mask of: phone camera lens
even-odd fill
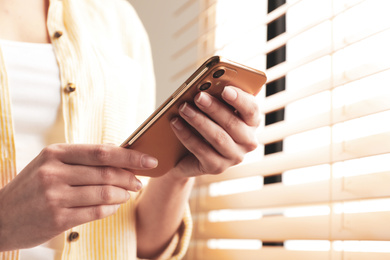
[[[217,70],[213,75],[214,78],[220,78],[223,74],[224,76],[225,70],[221,69],[219,70]]]
[[[207,82],[203,84],[198,88],[202,91],[206,90],[210,88],[211,84],[210,82]]]

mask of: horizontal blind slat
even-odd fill
[[[333,179],[330,187],[330,180],[293,185],[276,184],[264,186],[261,190],[247,192],[213,197],[207,194],[201,194],[191,199],[191,203],[197,203],[193,213],[207,212],[212,210],[231,209],[243,209],[266,208],[282,207],[301,206],[306,206],[328,202],[330,197],[330,190],[332,193],[332,202],[355,200],[382,198],[390,197],[390,191],[388,183],[390,183],[390,172],[382,172],[378,173]]]
[[[196,0],[186,0],[188,1],[184,1],[184,3],[178,7],[178,8],[173,11],[173,15],[176,16],[180,15],[182,13],[187,9],[193,4],[196,3]]]
[[[293,259],[306,260],[344,260],[348,259],[359,260],[389,260],[389,253],[377,252],[360,252],[320,251],[294,251],[281,248],[266,248],[264,247],[260,250],[243,250],[221,249],[212,249],[205,247],[198,247],[190,246],[188,255],[189,255],[188,260],[199,260],[195,255],[201,255],[203,260],[216,260],[214,259],[233,260],[241,259],[250,260],[268,259],[279,260]]]
[[[288,43],[292,39],[296,37],[318,25],[326,21],[332,20],[336,17],[352,8],[357,6],[368,0],[361,0],[345,6],[343,9],[339,10],[334,14],[330,14],[327,16],[320,19],[314,21],[306,25],[305,27],[301,28],[297,31],[287,32],[279,35],[273,39],[267,42],[267,47],[264,53],[268,53],[273,51]],[[288,14],[287,11],[293,6],[301,1],[301,0],[297,2],[288,6],[288,8],[278,8],[274,12],[278,11],[276,15],[272,13],[268,14],[267,21],[271,21],[275,20],[283,15]],[[344,42],[349,45],[355,41],[351,41],[349,42]],[[344,48],[340,46],[339,46],[339,49]],[[348,45],[344,45],[344,47],[347,46]],[[280,12],[278,9],[281,9]]]
[[[271,40],[267,42],[266,47],[262,53],[265,54],[269,53],[284,45],[293,38],[298,36],[304,32],[320,24],[333,18],[334,17],[367,0],[363,0],[356,2],[351,5],[347,5],[344,9],[338,11],[335,15],[331,15],[307,25],[305,28],[302,28],[298,31],[293,32],[289,33],[287,32],[279,35]],[[277,19],[286,14],[289,9],[303,0],[298,0],[292,3],[288,3],[283,5],[267,15],[266,19],[260,23],[262,25],[267,24]],[[220,25],[216,25],[216,27],[209,31],[203,32],[202,37],[209,37],[205,34],[209,33],[213,35]],[[350,41],[345,44],[351,44],[358,40],[356,39],[354,41]],[[338,46],[338,50],[344,47],[348,45],[346,45],[342,46]],[[233,44],[235,42],[230,42],[225,45]],[[219,51],[218,47],[215,51]],[[355,37],[356,38],[360,37]]]
[[[242,259],[249,260],[270,259],[277,260],[295,259],[304,260],[329,260],[330,252],[321,252],[299,251],[292,251],[286,250],[282,248],[264,248],[264,247],[260,250],[241,250],[221,249],[197,248],[193,248],[189,247],[189,253],[191,256],[191,250],[198,250],[198,254],[200,253],[202,256],[202,260],[216,260],[214,259],[233,260]],[[334,259],[331,260],[342,260],[341,257]],[[197,260],[199,259],[193,258],[189,258],[192,259]]]
[[[273,95],[268,97],[259,104],[262,113],[268,113],[280,109],[293,102],[315,95],[324,91],[335,89],[341,86],[336,84],[332,86],[330,78],[322,81],[297,90],[286,90]],[[385,69],[383,70],[377,71],[371,74],[360,74],[356,77],[343,80],[343,85],[366,79],[370,77],[374,77],[380,75],[381,73],[390,74],[390,69]]]
[[[198,185],[207,184],[215,182],[259,175],[267,176],[283,172],[287,170],[306,167],[323,164],[365,157],[382,154],[390,153],[390,132],[387,132],[353,140],[349,140],[342,143],[336,143],[332,145],[332,149],[329,147],[324,147],[297,153],[278,153],[266,156],[260,161],[252,163],[243,164],[231,168],[219,175],[202,176],[197,179]]]
[[[212,238],[219,239],[259,239],[263,241],[307,240],[311,239],[316,240],[390,240],[390,224],[388,220],[390,217],[390,212],[369,212],[371,213],[335,214],[321,216],[299,217],[290,217],[278,216],[266,217],[256,220],[251,220],[223,222],[210,222],[206,219],[194,219],[196,236],[199,239],[208,239]]]
[[[335,124],[385,111],[390,110],[390,95],[385,94],[385,95],[380,96],[342,107],[336,108],[331,111],[310,117],[298,122],[294,121],[283,121],[267,126],[259,132],[258,139],[259,142],[265,144],[275,142],[281,140],[286,137],[291,135],[326,126],[331,126]]]
[[[334,55],[334,54],[354,45],[363,43],[367,40],[369,40],[379,36],[382,34],[389,33],[389,27],[386,28],[361,37],[356,37],[352,40],[346,41],[336,47],[329,46],[325,46],[321,49],[309,55],[305,56],[298,60],[289,61],[287,57],[286,61],[268,69],[267,72],[268,81],[271,82],[280,78],[297,68],[307,65],[314,61],[329,55]],[[352,69],[346,68],[345,75],[342,73],[334,76],[334,84],[339,85],[344,84],[348,81],[352,81],[350,77],[363,77],[359,74],[363,73],[363,75],[369,75],[381,70],[389,69],[388,64],[379,66],[374,66],[377,64],[373,63],[371,64],[365,64],[361,66]],[[285,34],[280,35],[283,39],[287,37]],[[362,57],[358,60],[367,60]],[[279,41],[276,37],[273,41]],[[357,56],[362,53],[356,53]],[[275,44],[273,42],[269,43],[275,45]],[[376,48],[373,45],[372,48]],[[292,51],[291,49],[286,51]],[[276,45],[277,46],[281,47],[282,46]]]

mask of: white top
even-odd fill
[[[59,70],[53,49],[51,44],[44,44],[16,42],[0,40],[7,69],[11,96],[14,124],[17,166],[18,172],[22,170],[45,146],[56,141],[63,142],[64,138],[56,132],[53,128],[57,126],[62,117],[59,117],[61,100]]]
[[[16,156],[17,169],[19,173],[31,160],[37,156],[44,147],[51,143],[64,142],[63,125],[60,108],[61,100],[59,70],[53,49],[51,44],[44,44],[17,42],[0,40],[1,45],[7,70],[10,90],[14,123]],[[56,258],[56,252],[61,252],[63,241],[59,241],[60,237],[35,248],[20,250],[21,260],[52,260]]]

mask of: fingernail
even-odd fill
[[[222,97],[227,100],[230,101],[234,101],[237,97],[237,93],[233,88],[229,87],[225,87],[224,91],[222,93]]]
[[[183,125],[178,118],[173,118],[175,119],[171,120],[172,125],[178,130],[182,130],[183,129]]]
[[[196,100],[197,103],[204,107],[209,107],[211,105],[212,101],[210,97],[206,94],[202,92],[201,92]]]
[[[196,113],[187,103],[183,103],[185,104],[180,108],[182,109],[180,109],[182,113],[188,117],[192,118],[195,117]]]
[[[126,200],[130,199],[130,193],[126,191]]]
[[[115,206],[114,204],[114,210],[117,211],[120,207],[121,205],[120,204],[116,204]]]
[[[143,187],[143,186],[142,182],[137,179],[136,191],[140,191]]]
[[[142,156],[141,161],[142,167],[147,168],[153,168],[157,167],[158,163],[158,160],[155,158],[147,155],[143,155],[145,156]]]

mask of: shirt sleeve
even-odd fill
[[[188,205],[187,205],[183,218],[182,222],[178,230],[166,248],[158,257],[154,258],[156,260],[178,260],[182,259],[185,255],[188,248],[191,237],[192,231],[192,224],[193,226],[190,210]],[[147,260],[145,259],[138,259],[141,260]]]

